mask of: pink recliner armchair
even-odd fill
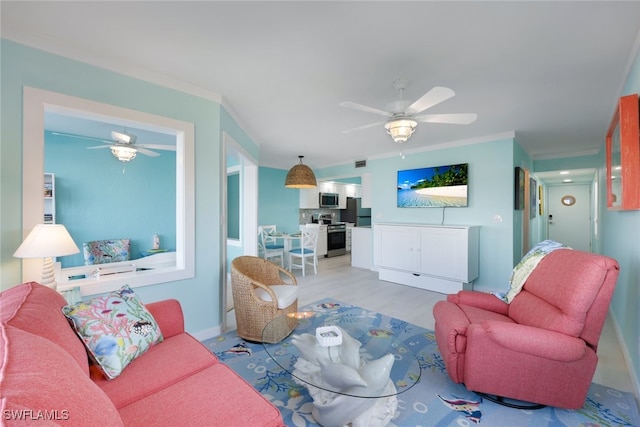
[[[504,398],[570,409],[582,408],[598,362],[597,347],[619,271],[618,263],[612,258],[571,249],[559,249],[548,254],[541,260],[527,278],[522,289],[509,304],[491,294],[472,291],[464,291],[447,296],[447,300],[438,302],[433,308],[436,340],[450,378],[457,383],[464,383],[467,389],[497,398],[497,402],[513,405]]]

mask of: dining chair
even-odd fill
[[[280,258],[280,265],[284,268],[284,244],[278,244],[275,237],[272,235],[275,233],[276,225],[258,226],[258,237],[259,251],[263,254],[263,258],[267,260],[271,258]]]
[[[300,226],[301,235],[300,239],[301,243],[300,247],[292,249],[288,251],[288,263],[290,272],[295,266],[302,269],[303,278],[305,275],[305,267],[307,263],[313,264],[314,274],[317,274],[317,245],[319,233],[319,224],[307,224]],[[293,263],[293,258],[300,258],[300,264]]]

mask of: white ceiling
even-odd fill
[[[296,163],[298,154],[305,154],[305,162],[315,168],[446,144],[484,140],[515,131],[516,139],[534,159],[595,153],[600,148],[637,46],[640,26],[640,1],[489,2],[435,1],[284,1],[115,2],[1,1],[2,37],[127,74],[222,101],[260,148],[260,165],[287,168]],[[341,101],[352,101],[380,109],[398,98],[392,82],[400,77],[412,81],[404,95],[411,102],[435,86],[451,87],[457,96],[429,109],[429,113],[478,113],[478,120],[470,126],[422,123],[407,144],[396,145],[380,126],[346,134],[342,131],[380,120],[380,116],[339,107]]]
[[[548,185],[561,185],[584,184],[590,184],[595,178],[596,170],[592,168],[585,168],[583,169],[578,169],[542,172],[536,172],[534,178],[543,182]]]

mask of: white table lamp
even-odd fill
[[[42,277],[41,284],[56,289],[57,284],[55,279],[53,257],[75,254],[80,252],[64,225],[58,224],[37,224],[15,252],[14,256],[20,258],[44,258]]]

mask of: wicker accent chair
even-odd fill
[[[238,335],[247,341],[277,343],[290,334],[295,326],[295,322],[288,320],[286,315],[297,312],[297,282],[294,276],[288,271],[269,261],[259,257],[251,256],[241,256],[234,259],[231,263],[231,271],[232,291]],[[281,325],[270,328],[271,332],[269,337],[263,337],[262,333],[265,326],[276,318],[282,319]]]

